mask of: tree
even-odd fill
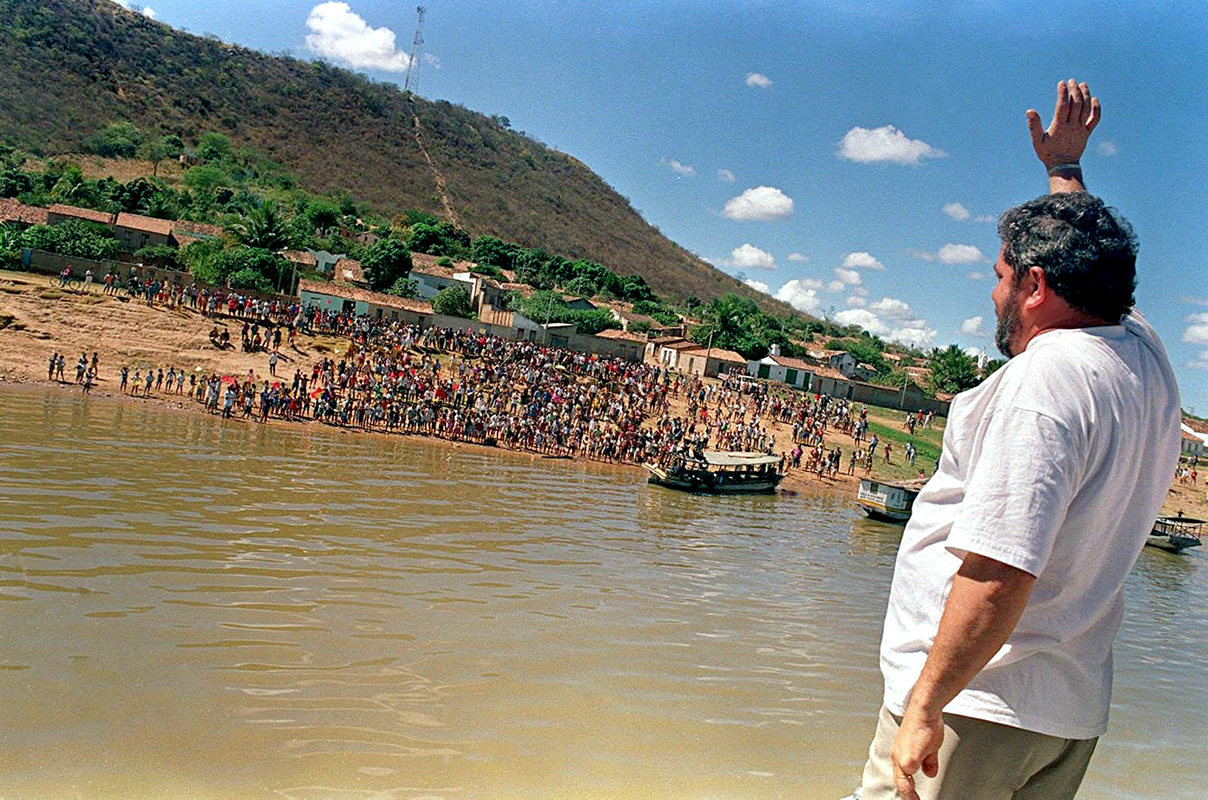
[[[980,381],[977,368],[976,360],[955,345],[950,345],[942,350],[937,348],[932,351],[929,359],[930,381],[936,392],[956,393],[977,385]]]
[[[278,284],[288,264],[283,258],[268,250],[238,245],[223,248],[220,241],[216,247],[208,242],[196,242],[188,246],[183,254],[194,277],[203,282],[220,285],[230,281],[233,288],[253,289],[257,291],[271,291]],[[234,285],[235,275],[239,275],[239,286]],[[259,278],[250,277],[254,272]]]
[[[228,160],[232,155],[232,150],[229,138],[222,134],[214,132],[208,132],[201,135],[196,149],[196,153],[199,159],[206,163]]]
[[[230,177],[219,167],[207,164],[203,164],[192,167],[184,173],[183,178],[185,185],[196,192],[208,195],[213,193],[215,189],[230,184]]]
[[[159,163],[163,160],[179,156],[183,149],[183,145],[179,137],[174,135],[168,135],[145,141],[138,149],[138,156],[153,163],[153,176],[157,176]]]
[[[471,246],[471,256],[473,260],[481,264],[486,264],[505,269],[512,269],[515,253],[515,247],[494,237],[488,236],[483,236],[474,240]]]
[[[447,242],[438,225],[416,223],[411,226],[411,231],[405,244],[411,252],[418,252],[441,256],[445,256],[449,254]]]
[[[273,201],[266,201],[248,209],[243,216],[230,219],[225,226],[227,231],[241,243],[249,247],[264,249],[275,252],[288,247],[290,240],[288,222],[282,217],[279,207]]]
[[[385,290],[385,294],[406,298],[416,298],[418,295],[418,283],[413,279],[403,277],[399,277],[391,287]]]
[[[433,298],[432,303],[433,310],[439,314],[468,318],[472,317],[473,311],[469,294],[466,289],[460,286],[451,286],[443,289]]]
[[[598,291],[597,285],[587,275],[580,275],[567,283],[564,288],[570,294],[589,298],[595,296]]]
[[[361,259],[362,271],[366,280],[375,291],[382,291],[392,286],[401,278],[407,278],[412,268],[412,261],[410,252],[402,241],[393,236],[388,236],[367,247]]]
[[[97,260],[116,258],[120,251],[120,244],[112,235],[108,228],[100,224],[76,220],[68,220],[53,226],[43,225],[35,225],[25,230],[21,235],[22,247],[70,256]]]
[[[124,158],[134,157],[143,140],[143,135],[132,123],[125,121],[119,121],[108,124],[87,141],[84,146],[87,152],[107,157]]]
[[[151,245],[140,249],[134,253],[134,258],[141,262],[172,269],[178,269],[182,267],[179,250],[169,245]]]

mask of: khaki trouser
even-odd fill
[[[931,780],[920,771],[914,776],[916,792],[922,800],[1061,800],[1075,796],[1098,740],[1064,739],[964,716],[945,714],[945,737],[939,754],[939,773]],[[901,720],[882,706],[877,729],[863,774],[861,800],[889,800],[896,797],[890,751]]]

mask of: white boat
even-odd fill
[[[1183,516],[1181,511],[1175,516],[1158,517],[1145,544],[1177,554],[1188,548],[1201,546],[1202,527],[1205,521]]]
[[[780,466],[782,457],[765,453],[736,451],[705,451],[694,458],[677,458],[665,465],[647,463],[643,465],[650,474],[649,483],[683,491],[716,494],[745,493],[773,493],[783,476]]]
[[[914,501],[926,481],[916,480],[905,482],[889,482],[879,481],[869,478],[862,478],[858,489],[857,503],[869,518],[904,523],[909,519]]]

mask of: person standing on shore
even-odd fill
[[[1079,161],[1101,112],[1086,83],[1060,83],[1054,117],[1046,131],[1034,110],[1027,113],[1034,149],[1048,172],[1050,193],[1006,212],[998,226],[1003,246],[995,266],[996,342],[1009,361],[978,386],[952,401],[939,468],[918,496],[898,552],[881,645],[884,701],[863,777],[862,800],[889,798],[1073,798],[1108,718],[1112,678],[1112,644],[1123,614],[1123,585],[1161,508],[1179,455],[1180,410],[1177,384],[1158,336],[1134,307],[1136,240],[1128,223],[1085,190]]]
[[[58,359],[58,352],[54,351],[49,359],[48,368],[48,380],[53,382]]]
[[[119,392],[125,393],[128,385],[129,371],[129,366],[123,365],[120,371],[120,381]]]

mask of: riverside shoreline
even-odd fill
[[[0,271],[0,386],[81,391],[77,384],[46,381],[46,365],[53,351],[66,354],[70,366],[80,352],[98,353],[99,375],[90,396],[132,403],[148,403],[189,413],[208,413],[200,404],[185,396],[163,393],[141,398],[118,392],[118,373],[122,365],[138,368],[175,366],[208,374],[264,376],[268,371],[268,354],[218,349],[209,342],[209,330],[216,325],[235,332],[241,321],[209,317],[188,309],[171,309],[102,293],[98,285],[87,291],[65,291],[54,288],[48,275]],[[803,469],[789,470],[779,489],[783,493],[853,500],[864,469],[858,467],[855,475],[819,476]],[[321,425],[347,432],[438,441],[454,448],[495,452],[505,450],[540,461],[544,454],[429,435],[339,426],[308,419],[292,420],[270,417],[267,423],[233,419],[227,423],[303,427]],[[298,334],[294,346],[281,348],[281,373],[290,374],[296,367],[305,370],[322,357],[338,357],[350,347],[347,337]],[[1197,516],[1208,515],[1208,504],[1200,488],[1174,484],[1163,513],[1178,511]],[[885,481],[913,478],[918,467],[930,472],[929,460],[920,456],[916,466],[905,465],[899,442],[895,441],[895,463],[886,465],[878,453],[872,476]],[[845,473],[852,444],[850,437],[829,430],[825,438],[827,448],[839,447],[844,451],[841,473]],[[870,408],[870,418],[891,432],[904,418],[901,412]],[[791,426],[764,420],[782,450],[789,447],[792,437]],[[646,475],[638,464],[579,458],[637,475]],[[937,451],[942,430],[919,431],[920,444],[929,440]],[[671,414],[686,414],[686,405],[683,396],[671,399]]]

